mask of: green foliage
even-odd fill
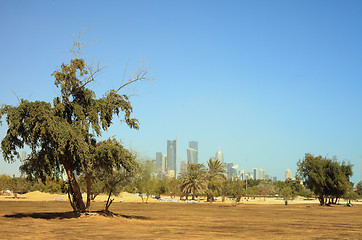
[[[224,181],[224,183],[223,183],[226,188],[227,193],[226,195],[234,199],[236,204],[237,203],[240,202],[242,196],[245,195],[244,185],[242,181],[239,179],[233,178],[235,179],[229,179]]]
[[[247,180],[248,188],[250,188],[254,186],[258,186],[263,180],[259,179],[249,179]]]
[[[259,191],[258,187],[254,185],[255,186],[249,187],[248,187],[246,191],[246,195],[249,197],[254,197],[254,198],[258,195]]]
[[[304,159],[298,162],[298,176],[302,178],[307,187],[312,191],[319,197],[320,203],[322,205],[326,203],[326,198],[334,199],[338,199],[344,194],[351,188],[351,184],[349,180],[350,176],[352,176],[352,165],[344,162],[340,163],[333,159],[324,158],[321,156],[314,156],[309,153],[305,155]]]
[[[0,109],[0,119],[5,115],[8,128],[7,133],[1,143],[1,147],[5,161],[12,162],[19,156],[19,150],[26,145],[30,147],[31,152],[24,161],[20,169],[30,178],[45,180],[49,177],[54,179],[54,173],[63,166],[68,176],[70,193],[75,204],[71,204],[74,210],[84,212],[85,208],[78,183],[74,175],[74,171],[79,175],[83,174],[89,178],[95,169],[103,168],[108,171],[113,168],[119,169],[122,165],[128,172],[135,166],[124,160],[116,157],[121,153],[113,150],[118,147],[116,141],[112,140],[97,147],[96,137],[100,137],[111,125],[115,116],[123,115],[123,120],[130,128],[139,129],[138,120],[130,117],[133,109],[127,95],[119,93],[124,87],[138,81],[147,80],[147,67],[139,67],[139,72],[135,72],[132,77],[117,89],[113,89],[105,93],[103,97],[97,98],[94,91],[89,89],[88,85],[94,81],[96,75],[100,70],[87,65],[85,61],[76,57],[67,64],[63,63],[59,69],[53,72],[54,84],[60,91],[60,96],[55,97],[52,104],[42,101],[30,102],[21,98],[18,106],[3,105]]]
[[[207,197],[207,201],[211,202],[214,201],[214,197],[219,195],[222,191],[222,186],[223,182],[226,178],[225,176],[226,172],[225,167],[219,160],[215,159],[209,159],[208,164],[208,168],[206,176],[207,182],[207,191],[206,189]]]
[[[0,178],[0,190],[9,190],[15,193],[23,193],[31,191],[39,191],[49,193],[64,193],[64,191],[66,183],[63,181],[59,179],[54,179],[48,178],[47,177],[45,181],[32,181],[26,178],[22,177],[11,177],[7,175],[1,175]]]
[[[258,190],[258,194],[261,196],[264,196],[264,200],[265,202],[265,197],[274,193],[275,191],[273,184],[270,183],[272,182],[268,182],[264,181],[265,182],[260,182],[258,186],[257,185]]]
[[[353,191],[349,191],[345,193],[342,197],[347,200],[348,200],[349,204],[352,201],[360,199],[361,197],[360,195]]]
[[[356,186],[357,190],[357,195],[358,193],[361,197],[362,195],[362,181],[359,182],[359,184],[358,182]]]
[[[195,200],[195,195],[204,193],[204,192],[207,188],[206,174],[206,170],[203,166],[202,164],[192,163],[188,163],[187,166],[186,172],[181,172],[180,177],[180,188],[182,193],[186,195],[186,197],[190,194],[192,194],[192,200]]]

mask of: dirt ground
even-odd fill
[[[244,238],[251,239],[362,239],[362,205],[356,205],[350,208],[343,205],[328,207],[322,207],[317,204],[295,204],[286,206],[279,204],[241,204],[237,205],[216,203],[182,203],[152,202],[145,204],[137,202],[114,202],[109,210],[120,215],[112,218],[93,215],[74,217],[68,201],[0,201],[0,239],[186,239],[240,239]],[[101,202],[94,202],[91,210],[101,210],[105,204]]]

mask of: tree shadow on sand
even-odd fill
[[[149,217],[141,216],[130,215],[126,215],[115,213],[108,211],[92,211],[90,212],[85,213],[67,212],[58,212],[36,213],[19,213],[11,215],[4,215],[4,217],[9,218],[24,218],[28,217],[36,219],[44,219],[48,220],[55,219],[67,219],[78,218],[82,216],[101,216],[110,218],[114,217],[118,217],[122,218],[131,219],[146,220],[150,219]]]

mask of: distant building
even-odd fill
[[[238,165],[233,165],[231,169],[231,173],[232,177],[237,178],[239,178],[238,173]]]
[[[225,163],[224,166],[225,164],[227,175],[227,179],[232,179],[232,175],[233,171],[232,167],[235,165],[232,163]]]
[[[287,169],[285,172],[285,180],[290,179],[292,179],[292,173],[290,169]]]
[[[258,179],[258,169],[257,168],[253,168],[253,178],[254,180]]]
[[[198,151],[196,149],[192,148],[187,148],[187,159],[188,163],[198,163]]]
[[[265,180],[265,170],[263,169],[259,169],[259,179],[264,180]]]
[[[163,176],[166,175],[167,163],[167,155],[165,154],[163,155],[162,156],[162,168],[161,166]]]
[[[183,160],[182,159],[180,166],[180,172],[186,172],[187,168],[187,165],[185,161]]]
[[[176,168],[177,150],[177,140],[168,140],[167,143],[167,164],[166,162],[167,176],[169,176],[170,177],[173,173],[173,177],[176,178]]]
[[[157,171],[158,169],[161,170],[162,168],[162,152],[156,152],[156,160],[155,167]]]
[[[156,176],[161,178],[161,177],[165,176],[165,169],[164,154],[163,156],[162,152],[156,152],[155,168],[155,172]]]
[[[216,153],[215,158],[221,162],[222,163],[224,163],[224,156],[222,151],[220,150],[219,149]]]
[[[273,176],[272,179],[272,181],[277,181],[277,177],[275,176]]]
[[[193,158],[191,159],[190,160],[193,160],[190,162],[198,163],[198,142],[196,141],[190,141],[189,144],[189,148],[192,149],[193,149],[192,154]],[[188,160],[189,162],[189,158]]]
[[[244,170],[240,171],[240,178],[241,180],[245,180],[246,178],[246,172],[247,171]]]

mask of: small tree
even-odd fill
[[[236,178],[232,179],[226,180],[226,183],[228,187],[228,196],[234,199],[234,205],[235,205],[240,202],[242,196],[245,194],[244,189],[243,182],[239,179]]]
[[[350,205],[351,203],[351,201],[353,201],[357,200],[361,198],[362,197],[355,192],[351,190],[347,192],[343,195],[343,198],[347,200]]]
[[[281,189],[280,190],[279,194],[284,198],[285,204],[286,205],[288,205],[288,200],[292,200],[294,196],[292,188],[289,186],[287,185],[285,186]]]

